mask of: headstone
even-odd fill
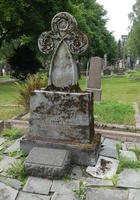
[[[101,99],[101,73],[102,59],[98,57],[92,57],[90,60],[90,64],[89,77],[87,87],[87,91],[89,91],[93,92],[94,96],[94,100],[96,101],[100,101]]]
[[[64,152],[71,152],[71,163],[84,165],[95,164],[98,157],[100,146],[100,135],[94,135],[93,104],[93,94],[89,92],[82,92],[78,85],[77,67],[73,57],[74,54],[80,54],[86,51],[88,44],[88,37],[77,28],[77,23],[74,17],[68,13],[62,12],[55,15],[51,24],[51,31],[42,33],[39,38],[38,43],[39,48],[44,54],[53,53],[49,74],[49,85],[46,89],[42,89],[38,91],[33,91],[30,104],[30,130],[29,135],[21,140],[21,149],[29,153],[25,165],[27,172],[34,175],[46,176],[50,178],[59,177],[63,175],[69,167],[70,163],[62,153],[59,149],[63,149]],[[50,152],[54,152],[53,159],[49,158]],[[33,152],[31,151],[33,147],[38,147]],[[36,166],[36,173],[33,173],[35,170],[32,165]],[[44,148],[41,151],[39,147]],[[60,153],[60,157],[56,156]],[[39,166],[39,165],[41,165],[41,170]],[[26,165],[28,161],[28,165]]]
[[[107,68],[103,70],[103,75],[106,76],[110,76],[111,74],[111,70],[108,68]]]

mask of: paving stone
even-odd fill
[[[139,149],[140,149],[140,143],[135,143],[129,142],[125,142],[125,143],[127,147],[127,149],[134,149],[135,147]]]
[[[17,190],[20,190],[22,187],[22,182],[21,182],[18,180],[10,178],[0,177],[0,182],[1,182]]]
[[[116,149],[116,144],[120,144],[120,141],[116,140],[112,140],[112,139],[105,138],[105,139],[103,143],[104,147],[105,146],[111,147]]]
[[[35,194],[23,192],[19,192],[18,196],[16,200],[50,200],[50,196]]]
[[[136,189],[130,189],[129,192],[129,196],[128,200],[140,200],[140,190]]]
[[[51,192],[60,192],[61,190],[61,193],[70,192],[73,190],[71,189],[78,189],[79,187],[79,181],[77,180],[69,180],[71,181],[67,180],[68,181],[62,180],[54,180],[51,188]]]
[[[132,161],[137,161],[137,158],[135,153],[131,151],[125,151],[121,150],[120,152],[120,156],[123,157],[130,159]]]
[[[108,147],[109,146],[106,146],[102,147],[102,148],[100,152],[100,155],[103,156],[113,158],[117,158],[118,156],[118,154],[116,148]]]
[[[12,164],[17,160],[13,157],[4,156],[4,157],[0,162],[0,170],[4,170],[0,173],[2,175],[6,175],[6,171],[11,165]]]
[[[74,193],[70,192],[72,193],[56,193],[52,196],[52,200],[74,200]]]
[[[52,181],[51,180],[35,177],[29,177],[26,184],[23,189],[23,191],[34,193],[39,194],[48,195],[52,184]]]
[[[74,166],[71,173],[71,177],[75,179],[80,179],[82,176],[82,170],[80,166]]]
[[[119,164],[119,161],[115,159],[110,158],[102,156],[100,156],[95,167],[90,167],[92,166],[87,167],[86,172],[93,176],[93,177],[102,178],[100,179],[105,178],[112,178],[114,174],[116,174],[117,169]]]
[[[34,147],[28,156],[25,161],[25,168],[28,174],[32,176],[44,177],[53,178],[60,178],[64,176],[68,171],[70,167],[70,162],[71,156],[70,151],[66,150],[49,148],[44,148]]]
[[[16,142],[7,148],[4,153],[7,153],[5,154],[12,152],[16,151],[16,150],[20,149],[20,140],[18,140],[20,139],[16,140]]]
[[[105,187],[109,187],[113,186],[112,180],[105,179],[91,178],[82,178],[82,179],[86,186],[98,186]]]
[[[1,145],[6,142],[6,139],[4,138],[0,138],[0,145]]]
[[[18,194],[18,190],[16,190],[8,186],[3,183],[0,183],[0,200],[16,200],[17,194]]]
[[[92,199],[97,200],[127,200],[128,195],[128,191],[119,190],[109,189],[91,189],[91,188],[87,190],[86,200],[94,200]]]
[[[137,171],[133,169],[124,169],[118,176],[118,181],[117,186],[120,187],[131,188],[140,189],[140,171]]]

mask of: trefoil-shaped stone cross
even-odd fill
[[[66,12],[63,12],[56,14],[52,20],[51,24],[51,28],[52,30],[48,32],[43,32],[40,36],[38,40],[38,44],[40,51],[44,53],[44,54],[48,54],[53,53],[49,74],[49,85],[54,85],[52,86],[64,88],[69,86],[76,85],[78,81],[77,67],[75,61],[74,63],[73,55],[76,54],[81,54],[85,52],[87,50],[88,46],[88,40],[87,36],[80,31],[79,31],[77,27],[77,23],[74,17],[68,13]]]

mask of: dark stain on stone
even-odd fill
[[[55,91],[66,92],[73,93],[71,92],[75,93],[79,93],[78,92],[82,93],[83,92],[84,93],[80,88],[78,84],[77,85],[73,85],[66,87],[63,88],[54,86],[55,85],[50,85],[46,88],[43,90],[48,91]]]

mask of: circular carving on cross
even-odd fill
[[[77,84],[77,72],[76,65],[73,60],[72,55],[73,54],[81,54],[85,52],[87,50],[88,46],[88,37],[84,34],[77,28],[77,24],[76,20],[73,16],[66,12],[62,12],[57,14],[53,17],[51,24],[51,28],[52,30],[48,32],[43,32],[40,36],[38,40],[38,46],[41,52],[45,54],[54,53],[53,56],[50,69],[49,76],[50,84],[51,84],[62,87]],[[62,63],[58,59],[58,55],[63,61]],[[70,75],[70,80],[66,82],[66,77],[68,78]],[[55,68],[57,68],[58,66],[59,70]],[[68,58],[69,56],[69,60],[68,62]],[[67,71],[69,75],[66,73]],[[58,79],[56,80],[53,79]]]

